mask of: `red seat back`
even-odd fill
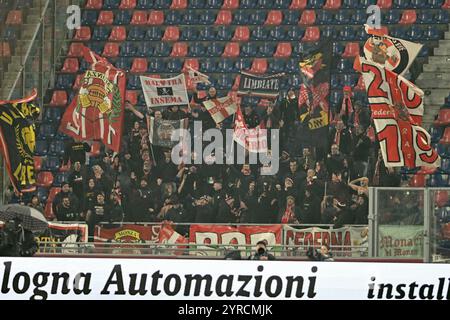
[[[263,74],[266,73],[268,67],[267,60],[264,58],[255,58],[253,61],[250,71],[251,72],[259,74]]]
[[[217,15],[215,22],[215,25],[227,25],[231,24],[232,20],[232,14],[230,10],[220,10],[218,14]]]
[[[417,19],[417,15],[415,10],[405,10],[402,14],[401,21],[400,19],[399,24],[413,24],[415,23]]]
[[[114,15],[112,11],[101,11],[97,20],[97,25],[112,25],[114,21]]]
[[[315,23],[316,19],[316,14],[314,10],[304,10],[302,14],[299,23],[301,25],[312,25]]]
[[[147,58],[135,58],[133,61],[131,69],[132,74],[133,73],[143,73],[147,71],[148,67]]]
[[[184,57],[187,55],[188,51],[188,46],[186,42],[176,42],[173,47],[172,49],[171,56],[174,57]]]
[[[82,51],[83,47],[83,44],[82,43],[74,42],[70,44],[68,55],[68,57],[80,57],[83,55]]]
[[[199,63],[197,59],[196,58],[192,58],[190,59],[186,59],[183,66],[183,72],[188,72],[188,66],[195,70],[199,70]]]
[[[82,26],[79,30],[78,28],[75,34],[74,39],[74,40],[81,41],[89,41],[91,38],[91,31],[90,27],[86,26]]]
[[[164,22],[164,13],[165,12],[161,11],[152,10],[149,15],[148,24],[151,25],[162,25]]]
[[[323,9],[334,10],[340,9],[341,5],[341,0],[327,0],[323,8]]]
[[[40,187],[44,187],[48,188],[53,184],[54,178],[52,173],[47,171],[42,171],[44,172],[39,172],[39,173],[36,180],[36,185]]]
[[[79,62],[77,58],[66,58],[63,65],[62,72],[70,73],[74,73],[78,72],[79,68]]]
[[[168,26],[165,31],[164,35],[162,39],[164,41],[176,41],[179,39],[180,33],[179,28],[176,26]]]
[[[357,91],[364,91],[366,90],[364,80],[362,74],[359,78],[358,82],[355,88],[353,88]]]
[[[119,44],[115,42],[109,42],[105,44],[103,52],[103,56],[109,58],[114,58],[119,56],[120,48],[119,49]]]
[[[450,109],[446,108],[442,108],[444,109],[440,109],[437,121],[435,121],[435,125],[442,126],[450,124]]]
[[[22,12],[21,10],[13,10],[9,12],[7,16],[6,23],[8,25],[20,25],[23,23]]]
[[[450,0],[445,0],[445,1],[442,6],[441,8],[444,9],[450,9]]]
[[[281,24],[283,19],[283,15],[281,11],[279,10],[271,10],[268,14],[267,19],[266,17],[265,25],[279,25]]]
[[[308,1],[306,0],[293,0],[290,5],[289,9],[292,10],[301,10],[305,9],[306,6]]]
[[[425,175],[419,174],[415,174],[411,179],[409,182],[410,187],[424,187],[425,185]]]
[[[87,9],[94,9],[98,10],[102,9],[103,5],[103,0],[88,0],[85,7]]]
[[[37,172],[41,170],[42,164],[42,158],[38,156],[33,156],[34,166],[34,167],[36,171]]]
[[[274,57],[284,58],[289,57],[291,56],[292,52],[292,48],[291,43],[287,42],[282,42],[278,43],[276,51],[274,55]]]
[[[173,0],[171,5],[170,8],[173,9],[186,9],[187,7],[187,0]]]
[[[359,48],[359,43],[355,42],[349,42],[348,44],[347,42],[343,55],[342,53],[342,57],[346,58],[355,57],[359,55],[360,47]]]
[[[0,57],[10,57],[11,55],[11,50],[10,46],[8,42],[0,42]]]
[[[66,91],[62,90],[58,90],[53,92],[52,98],[49,105],[52,107],[55,107],[66,106],[68,102],[68,97]]]
[[[239,0],[224,0],[222,7],[222,9],[235,9],[239,8]]]
[[[235,32],[232,40],[235,41],[248,41],[250,37],[250,32],[248,27],[246,26],[238,26],[235,30]]]
[[[302,40],[302,42],[316,42],[320,40],[320,30],[318,27],[314,26],[315,27],[307,27],[305,34]]]
[[[442,136],[442,137],[439,142],[441,144],[450,144],[450,127],[446,127]]]
[[[126,27],[124,26],[114,26],[111,32],[109,39],[111,41],[116,41],[120,42],[125,41],[127,36]]]
[[[226,44],[222,57],[238,57],[240,53],[240,50],[239,43],[234,42],[230,42]]]
[[[73,85],[73,89],[77,90],[78,89],[81,87],[81,83],[83,78],[83,74],[78,74],[76,77],[76,78]]]
[[[138,10],[136,11],[134,11],[130,25],[146,25],[148,16],[146,11]]]
[[[138,91],[131,90],[127,90],[125,100],[130,102],[132,105],[136,105],[138,101]]]
[[[137,3],[137,1],[135,0],[122,0],[120,5],[119,8],[120,9],[134,9],[136,7]]]
[[[392,0],[378,0],[377,2],[377,6],[381,7],[379,8],[382,9],[390,9],[392,6]]]

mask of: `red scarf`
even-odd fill
[[[347,96],[345,96],[343,100],[340,113],[341,117],[344,115],[349,115],[354,112],[353,106],[352,105],[352,101],[349,95]]]
[[[338,145],[339,146],[340,146],[340,142],[341,134],[342,130],[338,129],[336,129],[336,132],[334,140],[334,144]]]
[[[294,205],[289,206],[287,204],[285,212],[281,220],[282,225],[283,224],[287,224],[294,221],[295,220],[294,213]]]

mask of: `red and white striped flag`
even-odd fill
[[[217,124],[220,123],[231,115],[235,114],[238,109],[237,105],[234,101],[232,97],[228,96],[226,97],[209,100],[203,103],[205,107],[211,115],[214,120]]]
[[[255,153],[267,153],[268,149],[267,144],[267,131],[262,123],[255,128],[249,129],[246,124],[242,112],[240,108],[237,109],[235,120],[234,133],[233,137],[236,142],[245,148],[250,152]]]

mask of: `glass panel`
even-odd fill
[[[430,190],[431,218],[430,250],[432,257],[432,262],[450,262],[450,200],[449,202],[450,189],[436,189]]]

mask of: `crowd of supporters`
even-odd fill
[[[171,159],[171,150],[150,144],[146,117],[127,101],[121,153],[104,152],[101,157],[93,158],[85,157],[91,148],[87,142],[71,141],[67,146],[63,163],[70,163],[72,168],[70,175],[53,201],[53,211],[58,221],[87,221],[91,235],[97,222],[154,222],[167,220],[176,223],[244,223],[267,224],[279,223],[300,224],[367,224],[368,206],[368,186],[397,186],[401,182],[397,173],[384,166],[377,144],[368,137],[371,122],[369,109],[359,101],[343,100],[355,106],[333,112],[332,120],[322,136],[312,135],[306,120],[300,123],[300,116],[311,111],[307,104],[300,105],[294,91],[289,91],[284,98],[260,110],[250,105],[241,105],[247,126],[252,129],[262,123],[268,129],[280,129],[280,167],[277,175],[261,175],[262,165],[231,165],[207,164],[175,165]],[[222,129],[233,128],[233,116],[218,126],[202,104],[205,100],[216,98],[216,89],[210,88],[206,96],[202,98],[194,91],[192,109],[175,107],[151,111],[149,115],[158,119],[177,120],[189,117],[190,128],[194,121],[202,121],[203,130],[216,127]],[[34,196],[29,205],[43,211],[38,198]]]

